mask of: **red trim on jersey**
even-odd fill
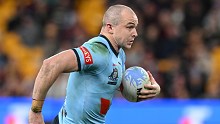
[[[100,99],[101,101],[100,114],[104,114],[104,116],[107,112],[109,108],[110,104],[110,100],[103,98]]]
[[[83,53],[85,62],[85,64],[93,64],[93,60],[91,54],[87,48],[83,46],[81,46],[80,49]]]

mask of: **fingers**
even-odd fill
[[[155,97],[159,94],[160,90],[159,85],[153,84],[155,85],[151,85],[147,84],[143,86],[145,87],[143,88],[142,88],[140,92],[138,92],[139,99],[140,98],[147,99],[153,97]]]
[[[151,71],[147,71],[147,74],[148,72],[150,82],[153,84],[156,82],[153,76],[150,72]]]
[[[160,86],[159,86],[150,72],[151,71],[147,71],[148,75],[149,75],[149,79],[151,83],[144,84],[144,87],[137,93],[138,97],[138,101],[141,101],[154,98],[155,97],[159,94],[160,90]]]
[[[148,82],[148,84],[144,84],[144,88],[150,90],[157,90],[158,86],[158,83],[157,85],[156,80],[153,84],[149,84]]]
[[[155,81],[155,83],[151,85],[147,84],[144,85],[144,89],[149,90],[153,90],[157,92],[157,95],[160,91],[160,87]],[[146,91],[145,90],[145,92],[146,92]]]
[[[151,99],[155,97],[155,95],[153,94],[149,94],[151,95],[138,95],[138,101],[141,101]]]
[[[144,84],[144,88],[149,90],[156,89],[154,85],[148,84]]]
[[[139,93],[138,96],[138,101],[148,100],[153,98],[156,97],[157,94],[155,92],[151,90],[152,91],[150,91],[143,93]]]
[[[157,91],[155,90],[141,90],[141,91],[137,93],[137,94],[141,96],[142,95],[147,95],[145,96],[150,95],[152,94],[155,95],[157,94]]]

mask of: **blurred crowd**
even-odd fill
[[[100,30],[102,18],[103,14],[108,6],[115,4],[124,4],[131,7],[136,13],[139,18],[139,24],[137,29],[139,34],[131,50],[126,50],[127,56],[127,67],[138,65],[152,72],[161,87],[161,93],[159,97],[164,98],[219,98],[220,96],[220,8],[220,0],[78,0],[0,0],[0,96],[31,96],[35,78],[44,59],[49,57],[63,50],[79,46],[93,36],[97,36]],[[69,74],[63,74],[57,80],[49,94],[54,97],[62,97],[65,92],[65,83]]]

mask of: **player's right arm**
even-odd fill
[[[47,59],[45,59],[37,76],[35,81],[32,98],[32,104],[31,109],[29,113],[29,123],[32,124],[40,124],[44,123],[42,113],[41,115],[41,111],[43,106],[44,100],[49,89],[55,81],[59,75],[60,74],[64,72],[68,72],[77,71],[78,69],[78,64],[76,55],[73,50],[69,49],[71,50],[67,50],[55,55]]]

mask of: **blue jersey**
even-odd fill
[[[68,81],[67,88],[66,96],[64,104],[59,114],[59,123],[62,124],[101,124],[105,123],[105,116],[111,104],[112,99],[115,93],[119,87],[121,83],[123,73],[125,69],[125,54],[123,50],[124,49],[120,49],[118,54],[115,50],[108,39],[104,35],[100,35],[91,39],[78,48],[73,49],[76,55],[78,63],[78,71],[70,73],[70,76]]]

